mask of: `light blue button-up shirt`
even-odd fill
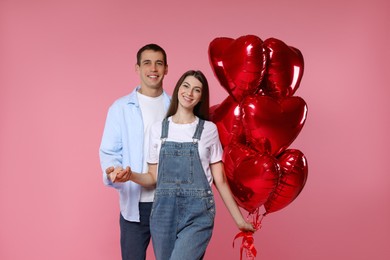
[[[119,192],[120,202],[120,210],[122,215],[126,220],[139,222],[139,209],[138,205],[140,198],[141,187],[136,183],[129,181],[122,183],[114,183],[109,180],[105,171],[108,167],[113,166],[115,167],[120,166],[125,167],[130,166],[133,171],[138,172],[142,172],[144,151],[143,150],[144,134],[144,129],[141,110],[138,101],[136,91],[141,87],[139,86],[129,94],[115,101],[109,108],[99,152],[104,184],[114,188]],[[165,91],[163,92],[166,111],[170,103],[170,97]]]

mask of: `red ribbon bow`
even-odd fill
[[[233,248],[234,246],[234,242],[237,238],[242,237],[242,241],[240,249],[240,260],[242,260],[243,251],[245,251],[245,256],[246,254],[247,259],[254,260],[257,254],[257,251],[254,245],[254,243],[253,232],[246,232],[242,231],[235,236],[233,242]],[[258,209],[257,209],[252,213],[248,216],[248,217],[252,216],[253,220],[252,223],[255,229],[258,230],[261,228],[261,224],[262,218],[266,215],[264,214],[263,213],[261,220],[260,218],[260,214]]]
[[[240,249],[240,260],[242,260],[242,256],[244,249],[248,259],[252,260],[256,257],[257,253],[257,251],[254,245],[254,242],[253,233],[249,232],[240,232],[235,236],[234,240],[238,238],[241,237],[243,237]],[[233,242],[233,248],[234,246],[234,241]]]

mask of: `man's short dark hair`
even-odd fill
[[[137,52],[137,64],[140,65],[141,61],[141,56],[143,52],[147,50],[151,50],[157,52],[161,52],[163,54],[164,64],[167,65],[167,56],[165,50],[163,48],[156,44],[148,44],[144,46]]]

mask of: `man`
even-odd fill
[[[163,88],[163,80],[168,71],[166,53],[161,47],[155,44],[147,44],[137,52],[137,63],[135,67],[140,79],[140,84],[130,94],[116,100],[109,109],[99,152],[104,184],[114,188],[119,192],[120,202],[120,215],[121,251],[123,260],[131,259],[136,260],[146,259],[146,250],[150,241],[149,219],[154,195],[154,187],[144,188],[132,182],[120,177],[128,166],[138,172],[147,172],[147,165],[146,161],[149,144],[149,129],[153,122],[163,119],[169,106],[170,98]]]

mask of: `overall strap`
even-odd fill
[[[193,140],[200,140],[201,135],[204,128],[204,126],[205,120],[201,119],[200,118],[195,132],[193,138]]]
[[[169,122],[167,118],[166,118],[162,121],[162,125],[161,138],[163,140],[167,139],[168,135]]]

